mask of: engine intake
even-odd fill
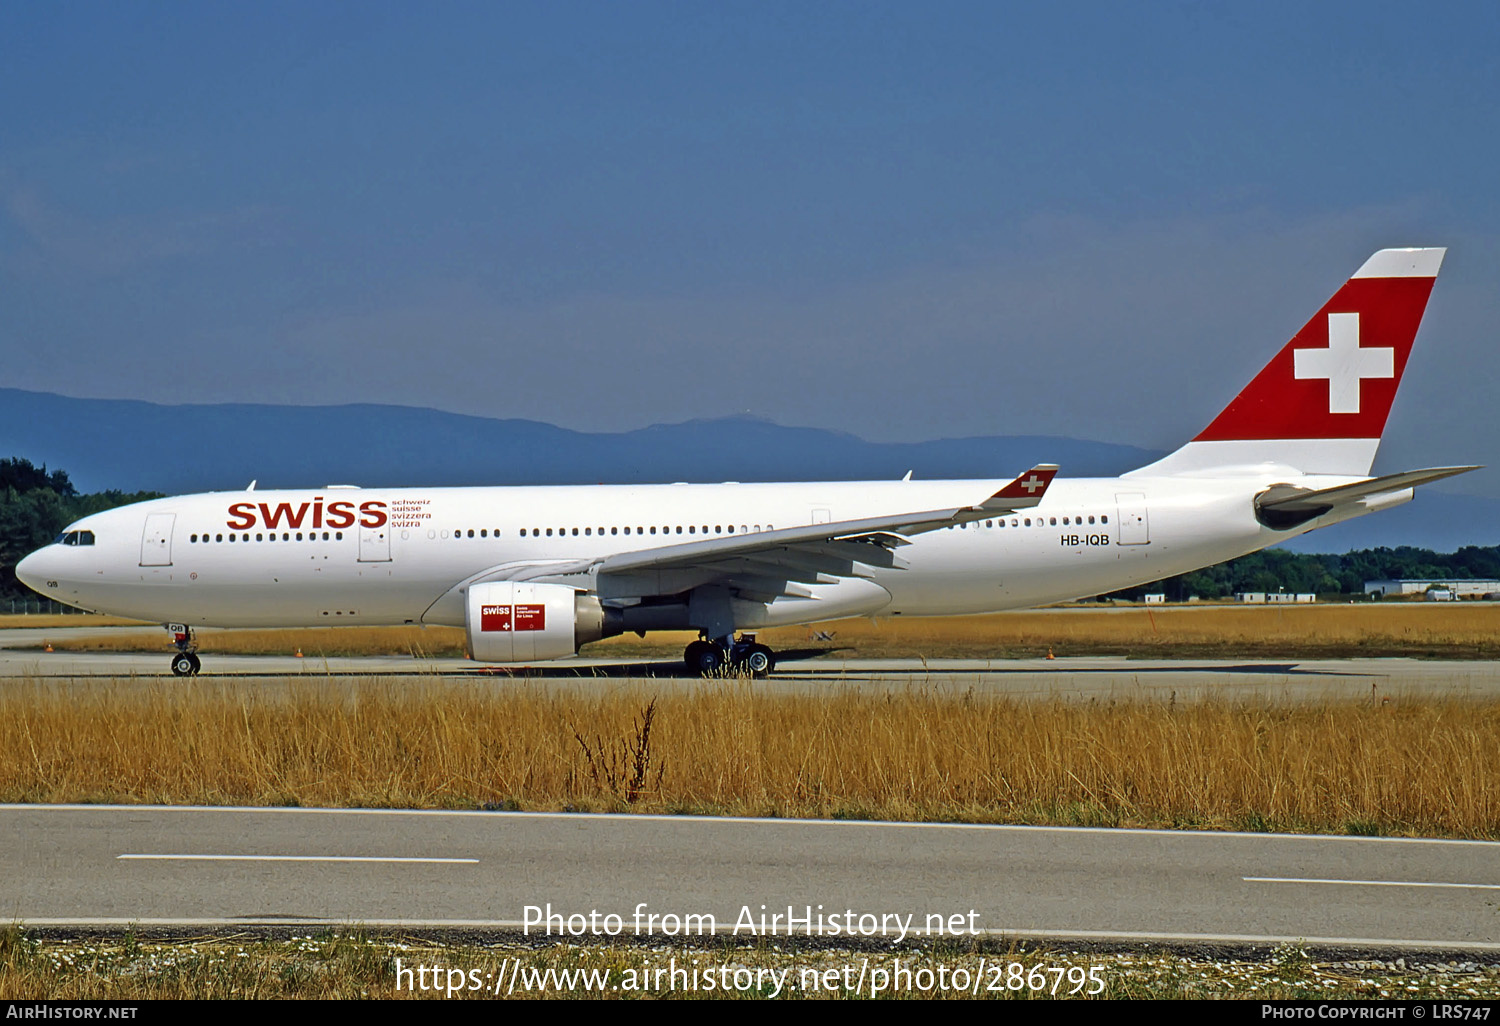
[[[574,655],[582,644],[604,637],[606,615],[597,597],[562,585],[519,582],[490,582],[471,586],[467,592],[465,620],[469,653],[474,660],[482,662],[521,662],[556,659]]]

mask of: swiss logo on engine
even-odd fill
[[[545,606],[541,604],[519,604],[514,606],[506,605],[481,605],[481,632],[522,631],[541,631],[545,629]]]

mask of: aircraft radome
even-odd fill
[[[1114,479],[1056,479],[1056,466],[1037,465],[1009,482],[992,480],[368,489],[334,485],[314,490],[209,493],[149,501],[84,517],[17,566],[19,579],[48,598],[85,609],[167,624],[175,640],[174,673],[199,672],[194,627],[441,624],[465,627],[471,657],[481,662],[526,663],[572,656],[585,643],[627,631],[697,630],[684,655],[690,669],[709,672],[728,663],[760,676],[773,669],[774,652],[754,640],[754,629],[856,616],[929,616],[985,613],[1091,596],[1179,574],[1257,550],[1305,532],[1406,502],[1416,486],[1475,468],[1441,467],[1370,478],[1373,460],[1444,253],[1428,247],[1376,252],[1200,434],[1168,457]]]

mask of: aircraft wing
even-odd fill
[[[1337,507],[1408,489],[1480,468],[1476,466],[1460,466],[1421,469],[1359,481],[1350,484],[1315,490],[1285,484],[1273,486],[1255,498],[1256,514],[1272,528],[1295,526],[1329,512]]]
[[[782,595],[808,596],[805,585],[832,583],[839,578],[867,576],[867,568],[903,569],[906,563],[895,553],[911,536],[1028,508],[1040,503],[1058,468],[1054,465],[1038,465],[972,506],[932,510],[809,525],[723,537],[616,554],[597,560],[590,569],[598,574],[601,596],[669,594],[705,584],[725,585],[745,596],[768,601]]]
[[[513,564],[493,569],[472,580],[517,580],[548,581],[586,587],[592,578],[602,597],[640,597],[676,593],[705,584],[719,584],[767,601],[781,595],[810,595],[801,585],[827,583],[846,577],[866,576],[870,567],[901,569],[906,565],[895,552],[914,535],[1013,512],[1039,505],[1059,468],[1042,463],[970,506],[920,511],[724,536],[580,560]]]

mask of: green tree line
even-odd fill
[[[1500,580],[1500,546],[1465,546],[1452,553],[1440,553],[1422,548],[1405,546],[1359,550],[1341,554],[1301,554],[1273,548],[1118,594],[1136,599],[1143,593],[1164,592],[1169,601],[1182,601],[1194,596],[1207,599],[1230,597],[1239,592],[1274,592],[1363,595],[1365,581],[1383,579]]]
[[[116,490],[80,495],[64,471],[37,467],[24,458],[0,459],[0,600],[36,597],[15,578],[15,565],[27,554],[51,541],[70,523],[84,516],[126,504],[161,497],[157,492],[128,493]]]

